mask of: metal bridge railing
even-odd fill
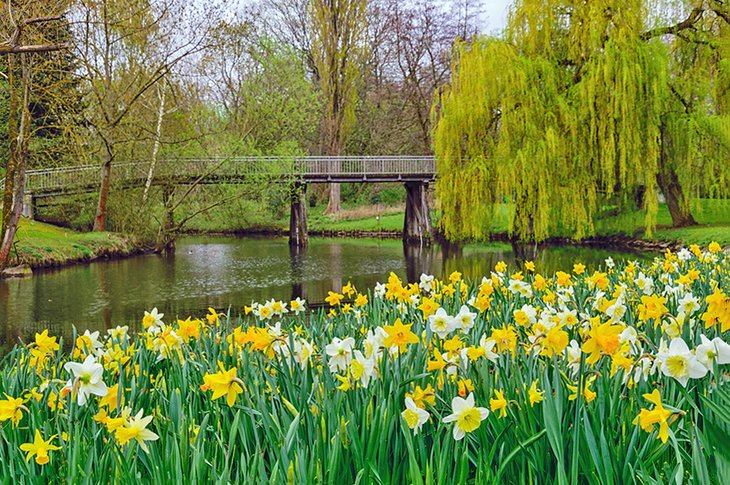
[[[200,178],[210,180],[220,180],[262,177],[305,178],[333,176],[372,177],[423,176],[427,177],[435,175],[435,159],[431,156],[319,156],[297,157],[250,156],[231,158],[195,158],[159,160],[155,168],[154,180],[188,180]],[[30,170],[26,172],[26,191],[35,194],[49,193],[82,187],[90,187],[99,183],[100,167],[96,165],[76,166]],[[112,167],[112,182],[142,185],[147,176],[150,165],[149,161],[115,162]],[[1,180],[0,190],[4,187],[4,179]]]

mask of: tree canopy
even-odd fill
[[[648,232],[652,230],[657,210],[659,188],[669,203],[672,198],[679,209],[687,209],[687,194],[717,196],[727,192],[728,125],[719,108],[723,72],[726,24],[718,13],[692,10],[684,23],[656,27],[648,1],[624,0],[521,0],[514,4],[504,37],[462,40],[455,47],[452,83],[441,94],[434,107],[434,147],[438,162],[437,193],[442,205],[442,227],[450,239],[481,238],[488,236],[495,217],[507,207],[510,234],[521,240],[542,240],[555,235],[567,235],[580,239],[593,234],[596,215],[607,206],[626,212],[641,204]],[[699,92],[682,94],[682,79],[688,66],[691,72],[704,69],[705,83],[689,82]],[[671,33],[683,31],[690,24],[697,39],[684,40]],[[681,50],[694,48],[702,54],[684,60]],[[693,178],[689,169],[703,175]]]

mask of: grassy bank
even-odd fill
[[[714,240],[724,246],[730,246],[730,201],[720,201],[700,200],[693,213],[699,225],[682,228],[673,228],[670,214],[666,204],[660,204],[655,230],[651,235],[647,235],[644,229],[643,213],[639,212],[617,216],[611,216],[598,220],[596,226],[597,236],[612,236],[623,234],[646,240],[674,241],[686,244],[708,244]],[[337,216],[325,215],[323,208],[317,208],[310,214],[309,225],[310,231],[399,231],[403,230],[404,212],[403,207],[387,210],[380,209],[376,206],[345,210]],[[493,234],[505,234],[507,230],[506,217],[498,217],[492,228]],[[438,217],[434,210],[432,217],[435,223]]]
[[[125,256],[139,251],[140,249],[132,238],[113,233],[104,232],[98,233],[81,233],[36,221],[22,219],[14,242],[12,256],[14,264],[26,264],[33,268],[60,266],[75,262],[88,261],[107,256]]]

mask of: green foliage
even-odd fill
[[[666,155],[673,161],[672,170],[682,171],[683,183],[693,196],[726,197],[728,171],[726,144],[730,127],[722,116],[692,116],[689,130],[685,120],[674,123],[669,49],[665,41],[641,37],[648,28],[646,2],[619,0],[580,2],[569,0],[523,0],[514,4],[505,39],[482,38],[456,45],[452,83],[434,104],[434,144],[439,173],[437,192],[443,207],[443,231],[451,239],[483,238],[489,235],[497,203],[514,202],[515,206],[508,232],[521,240],[541,240],[563,231],[579,239],[595,233],[594,218],[609,200],[621,211],[634,210],[638,193],[643,190],[644,227],[651,234],[657,210],[656,178]],[[686,156],[691,166],[684,166],[681,156]],[[673,142],[674,152],[663,152]],[[680,134],[691,139],[682,144]]]

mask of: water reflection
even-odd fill
[[[36,330],[48,327],[52,334],[70,337],[72,324],[82,331],[87,328],[101,330],[124,324],[137,325],[144,310],[155,306],[167,315],[165,320],[203,314],[209,306],[239,314],[245,304],[270,298],[289,300],[298,296],[310,302],[322,302],[328,290],[341,288],[348,280],[361,289],[372,288],[377,281],[384,281],[391,271],[410,281],[416,281],[423,272],[441,277],[457,270],[470,277],[487,276],[498,260],[503,260],[515,267],[515,255],[509,244],[453,246],[406,246],[395,240],[312,239],[307,249],[290,248],[285,238],[190,237],[180,241],[174,254],[142,256],[124,260],[101,262],[40,273],[29,279],[0,280],[0,342],[9,343],[31,338]],[[538,250],[534,258],[539,271],[547,273],[560,269],[570,270],[574,261],[581,261],[591,270],[601,264],[606,257],[640,259],[646,256],[635,253],[573,247],[552,247]]]

